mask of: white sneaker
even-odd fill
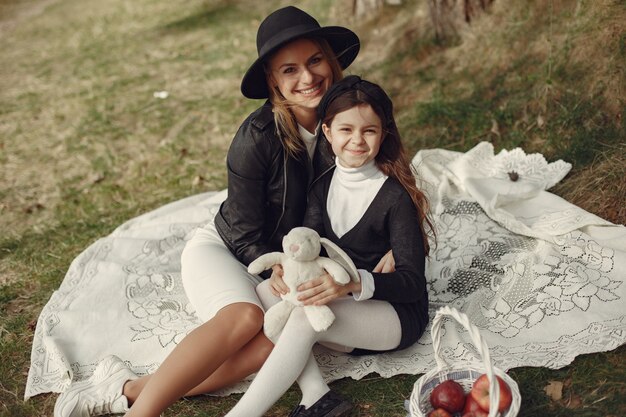
[[[108,414],[124,413],[129,410],[127,398],[122,393],[125,382],[138,377],[116,356],[112,355],[103,359],[96,367],[92,376],[84,381],[71,384],[69,388],[58,397],[54,409],[54,417],[87,417]]]

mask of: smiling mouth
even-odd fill
[[[313,87],[307,89],[297,90],[296,90],[299,94],[308,95],[312,95],[316,93],[321,90],[321,86],[322,84],[320,81],[320,83]]]

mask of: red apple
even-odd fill
[[[489,411],[490,406],[489,401],[489,381],[486,374],[483,374],[475,380],[471,390],[470,395],[479,405],[484,411]],[[500,377],[496,376],[499,385],[500,393],[498,407],[498,411],[502,412],[510,407],[512,400],[512,394],[509,387]]]
[[[484,411],[480,406],[478,402],[472,397],[471,393],[466,396],[466,401],[463,410],[463,414],[466,414],[477,411],[484,412]]]
[[[488,417],[488,412],[487,412],[483,410],[478,410],[469,412],[463,414],[462,417]]]
[[[436,408],[438,409],[435,409],[428,414],[428,417],[454,417],[449,412],[444,409],[440,408]]]
[[[456,413],[462,411],[465,401],[465,393],[463,388],[460,384],[453,380],[446,380],[435,387],[430,395],[430,401],[434,409],[438,409],[441,408],[451,413]]]

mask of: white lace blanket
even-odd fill
[[[561,161],[548,164],[540,154],[526,155],[519,149],[494,155],[492,145],[483,142],[465,154],[441,150],[422,151],[413,158],[433,202],[433,213],[439,240],[427,267],[432,313],[444,303],[464,311],[483,332],[495,364],[502,369],[523,366],[563,367],[580,354],[612,350],[626,341],[626,229],[603,220],[545,191],[563,178],[571,166]],[[39,317],[33,342],[31,363],[25,393],[26,398],[42,393],[63,391],[71,381],[87,378],[99,360],[110,353],[120,356],[138,375],[152,372],[169,352],[198,322],[181,286],[179,256],[193,229],[211,220],[226,192],[201,194],[165,206],[123,224],[110,235],[95,242],[75,259],[59,289],[54,292]],[[374,371],[385,377],[401,373],[420,374],[435,367],[431,339],[428,331],[417,344],[403,351],[383,355],[355,357],[317,348],[317,357],[329,381],[347,376],[358,379]],[[450,327],[444,340],[444,355],[454,362],[477,356],[465,333]],[[246,382],[220,394],[244,390]]]

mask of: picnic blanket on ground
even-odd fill
[[[526,155],[520,148],[495,154],[490,143],[481,143],[465,154],[440,149],[420,151],[412,161],[431,200],[438,239],[427,265],[431,320],[437,308],[448,304],[466,313],[485,336],[494,364],[504,370],[521,366],[564,367],[580,354],[612,350],[626,341],[626,228],[601,219],[546,191],[566,175],[571,165],[561,161],[547,163],[541,154]],[[180,253],[193,230],[211,220],[226,195],[226,191],[205,193],[177,201],[126,222],[109,235],[95,242],[73,261],[59,289],[54,292],[40,314],[33,341],[25,399],[44,392],[63,392],[73,380],[87,379],[100,359],[112,353],[120,357],[139,375],[153,372],[179,341],[199,323],[185,295],[180,280]],[[394,353],[356,357],[316,347],[315,354],[328,381],[349,377],[359,379],[374,371],[384,377],[400,374],[421,374],[435,366],[430,332],[426,332],[414,346]],[[477,357],[467,333],[451,331],[444,338],[444,355],[454,360]],[[245,391],[247,381],[217,394]]]

